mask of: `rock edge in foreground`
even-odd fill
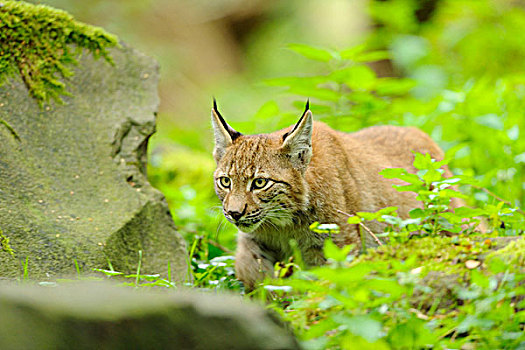
[[[0,349],[8,349],[204,349],[299,349],[296,339],[282,325],[263,308],[233,296],[204,294],[196,291],[170,292],[134,290],[103,283],[83,284],[54,287],[0,285]]]

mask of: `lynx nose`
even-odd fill
[[[239,210],[240,209],[229,210],[227,213],[233,220],[238,221],[244,215],[246,211],[247,205],[245,205],[241,213]]]
[[[235,211],[230,211],[228,212],[229,216],[230,216],[236,221],[238,221],[243,215],[243,213]]]

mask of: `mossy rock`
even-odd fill
[[[498,277],[491,266],[497,264],[499,258],[514,267],[512,272],[523,273],[525,269],[525,240],[522,236],[512,237],[500,237],[475,234],[452,236],[416,237],[404,243],[385,245],[368,251],[368,254],[360,256],[355,263],[359,264],[360,261],[384,261],[385,263],[411,260],[415,266],[410,273],[419,279],[420,288],[411,299],[411,303],[420,310],[439,309],[445,313],[455,308],[461,300],[459,293],[471,284],[469,270],[476,270],[485,275]]]
[[[77,63],[77,56],[85,49],[97,58],[101,57],[110,63],[114,62],[108,52],[108,48],[116,46],[118,42],[116,36],[106,33],[103,29],[75,21],[71,15],[66,12],[43,5],[33,5],[20,1],[2,0],[0,4],[0,85],[5,82],[8,77],[20,77],[28,89],[30,95],[40,103],[46,102],[52,99],[61,103],[61,95],[68,95],[66,86],[60,78],[73,76],[71,66]]]
[[[109,51],[115,65],[96,59],[84,50],[79,58],[79,65],[73,68],[74,75],[65,79],[72,96],[65,96],[63,104],[47,104],[44,109],[31,97],[21,78],[10,78],[0,88],[0,120],[4,120],[16,130],[18,139],[6,128],[0,127],[0,228],[15,252],[15,258],[0,250],[0,275],[12,279],[23,275],[27,258],[27,273],[30,278],[42,279],[75,273],[75,260],[83,271],[106,267],[109,259],[115,268],[123,272],[134,272],[138,262],[138,249],[143,251],[142,269],[146,273],[167,273],[169,263],[176,279],[184,279],[186,272],[185,243],[176,231],[163,195],[152,187],[146,179],[146,160],[148,140],[155,130],[155,115],[159,101],[157,93],[158,69],[155,60],[125,46]]]

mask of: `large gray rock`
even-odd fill
[[[215,350],[230,349],[299,349],[295,338],[261,307],[244,302],[239,297],[194,293],[145,292],[100,284],[54,287],[0,286],[0,349],[7,350],[42,349],[175,349],[179,350],[190,349]]]
[[[8,123],[20,136],[18,141],[5,125],[0,124],[0,229],[11,241],[11,246],[16,252],[15,259],[0,249],[0,276],[11,278],[21,276],[27,258],[27,271],[30,278],[53,277],[75,272],[75,259],[83,271],[106,267],[108,258],[115,268],[124,272],[131,272],[137,267],[138,250],[143,250],[142,271],[166,273],[170,262],[174,278],[183,279],[186,271],[185,244],[175,228],[163,195],[151,187],[146,178],[146,151],[149,137],[155,132],[155,115],[159,101],[157,93],[158,68],[154,60],[125,46],[111,51],[115,64],[111,65],[101,59],[95,61],[90,54],[84,53],[73,77],[67,80],[67,87],[73,96],[64,98],[65,105],[50,104],[40,108],[20,80],[12,79],[0,87],[0,119]]]

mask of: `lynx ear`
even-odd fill
[[[221,159],[224,154],[227,147],[233,144],[233,141],[243,134],[238,132],[228,125],[217,109],[217,104],[215,99],[213,99],[213,106],[211,116],[215,139],[215,147],[213,153],[214,157],[217,162]]]
[[[291,131],[283,135],[283,143],[281,148],[291,160],[294,167],[303,168],[305,169],[309,163],[312,155],[312,141],[313,119],[312,114],[309,108],[309,101],[307,101],[305,109],[300,119],[296,124]]]

